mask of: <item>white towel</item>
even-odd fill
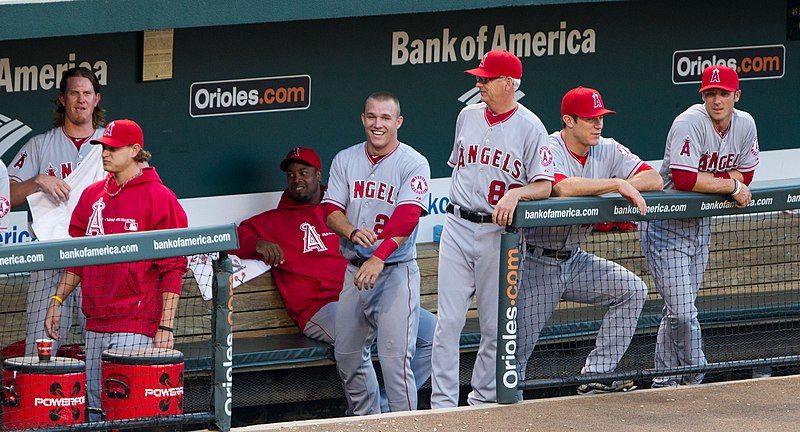
[[[58,202],[49,195],[41,191],[30,195],[27,198],[33,219],[32,228],[38,240],[49,240],[70,238],[68,231],[71,215],[84,189],[91,184],[104,178],[106,174],[102,165],[102,145],[92,145],[92,149],[74,171],[63,180],[71,187],[68,201],[64,202]]]
[[[212,287],[213,277],[213,269],[211,261],[219,257],[217,253],[203,254],[189,256],[189,263],[188,267],[192,270],[200,292],[204,300],[210,300],[213,295]],[[234,255],[228,255],[232,262],[234,272],[231,278],[231,282],[234,288],[270,270],[271,267],[262,261],[258,260],[242,260],[238,257]]]

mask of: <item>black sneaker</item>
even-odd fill
[[[637,388],[633,380],[617,380],[619,381],[614,381],[609,385],[598,382],[584,384],[578,387],[577,392],[580,395],[615,392],[624,392],[631,391]]]

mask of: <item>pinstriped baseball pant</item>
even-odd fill
[[[701,286],[708,259],[711,225],[711,218],[695,218],[676,220],[659,220],[640,223],[640,239],[657,289],[665,301],[662,318],[658,333],[655,355],[655,369],[661,369],[678,366],[703,365],[707,363],[703,350],[703,344],[697,308],[695,302],[699,290]],[[679,384],[697,384],[703,381],[704,374],[689,374],[682,376],[668,376],[654,379],[654,384],[665,385],[670,383]]]

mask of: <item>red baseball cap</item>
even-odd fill
[[[139,144],[143,149],[144,145],[142,128],[132,120],[125,119],[112,121],[106,125],[102,137],[90,141],[91,144],[102,144],[117,148],[125,147],[134,144]]]
[[[519,58],[508,51],[496,50],[487,52],[483,57],[478,67],[473,69],[466,70],[465,73],[484,78],[494,78],[504,76],[519,79],[522,77],[522,64]]]
[[[592,118],[608,114],[615,114],[616,112],[605,108],[602,98],[597,90],[583,87],[577,87],[567,92],[562,99],[561,108],[561,115],[575,115],[586,118]]]
[[[717,88],[728,91],[735,91],[739,90],[739,78],[737,72],[730,67],[718,65],[720,66],[710,66],[704,69],[702,76],[702,83],[699,92],[703,92],[708,89]]]
[[[312,148],[298,147],[291,150],[280,164],[280,169],[285,172],[288,168],[289,164],[293,162],[299,162],[306,165],[314,167],[318,170],[321,170],[322,164],[319,156]]]

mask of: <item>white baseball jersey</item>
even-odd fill
[[[679,115],[674,121],[667,138],[663,164],[660,173],[664,181],[665,189],[674,189],[674,184],[670,175],[672,169],[676,169],[694,172],[724,172],[734,170],[742,172],[752,172],[759,164],[759,150],[756,126],[751,114],[734,108],[731,126],[722,138],[714,127],[704,104],[695,104]]]
[[[373,163],[366,150],[366,141],[339,152],[334,159],[331,166],[328,187],[322,202],[336,205],[344,211],[349,221],[359,228],[370,228],[378,235],[398,205],[413,204],[422,208],[423,215],[427,214],[427,197],[429,193],[430,169],[427,159],[408,145],[402,143],[391,153],[382,158],[378,163]],[[416,258],[415,238],[417,233],[416,227],[411,236],[387,259],[387,263],[405,262]],[[353,244],[347,239],[342,239],[341,244],[342,254],[348,259],[371,257],[378,245],[366,248]]]
[[[0,235],[3,235],[9,229],[8,215],[10,212],[10,196],[9,181],[7,169],[4,163],[0,160]],[[0,241],[0,245],[4,243],[4,241]]]
[[[92,146],[88,140],[78,149],[69,137],[65,133],[62,127],[56,127],[45,133],[32,137],[19,151],[8,168],[8,173],[11,180],[20,181],[25,181],[39,174],[49,175],[63,180],[79,165],[91,150]],[[96,139],[102,136],[104,128],[100,127],[96,130],[90,139]]]
[[[549,136],[549,144],[552,151],[556,175],[597,179],[616,178],[627,179],[634,175],[643,163],[639,157],[634,154],[626,147],[612,138],[601,137],[598,144],[590,148],[585,163],[581,163],[577,156],[569,150],[558,131]],[[591,231],[592,224],[578,225],[530,228],[526,230],[526,243],[548,249],[567,251],[577,249]]]
[[[450,193],[450,200],[455,204],[468,210],[490,214],[499,200],[507,190],[532,183],[536,180],[543,179],[553,181],[553,159],[547,144],[547,133],[545,127],[537,116],[521,104],[517,104],[516,112],[501,123],[491,126],[486,116],[486,103],[478,103],[466,107],[460,112],[457,120],[454,146],[448,162],[453,169]]]

